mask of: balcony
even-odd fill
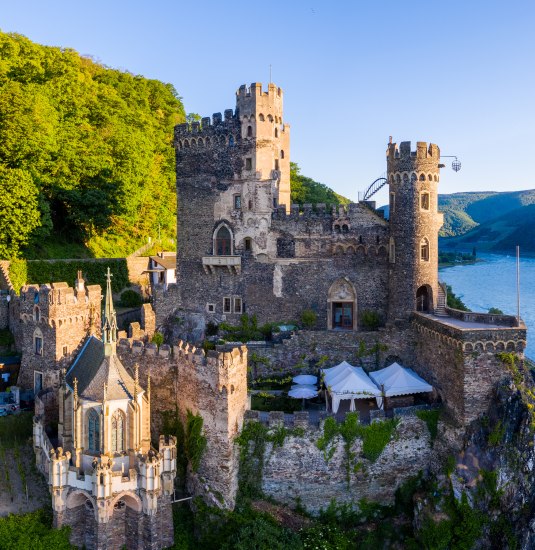
[[[241,274],[241,256],[231,255],[227,256],[205,256],[202,258],[203,268],[207,274],[215,274],[217,267],[227,268],[230,273]]]

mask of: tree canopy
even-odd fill
[[[343,204],[348,204],[350,200],[338,194],[326,185],[315,181],[312,179],[301,174],[299,164],[291,162],[290,167],[291,199],[292,203],[299,204],[303,204],[307,203],[314,204],[322,203],[334,205]]]
[[[48,238],[62,239],[85,244],[89,255],[125,255],[159,230],[163,236],[174,236],[176,208],[174,162],[172,135],[174,125],[185,120],[185,112],[180,98],[172,85],[106,67],[72,50],[38,45],[20,35],[0,33],[0,182],[5,195],[13,198],[15,208],[10,213],[4,203],[0,204],[0,239],[6,227],[11,227],[11,238],[0,247],[0,256],[7,258],[16,257],[23,246],[38,247]],[[15,180],[19,189],[12,193]]]

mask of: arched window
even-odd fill
[[[342,227],[342,233],[348,233],[349,231],[349,226],[347,224],[343,224]]]
[[[124,414],[120,411],[116,411],[113,415],[111,419],[111,452],[123,452],[125,446],[124,442],[125,428],[125,421]]]
[[[420,181],[425,181],[425,179],[426,179],[424,174],[421,174],[419,178]]]
[[[100,420],[99,415],[95,409],[91,409],[88,414],[88,419],[87,423],[88,427],[88,450],[94,452],[100,452]]]
[[[274,133],[274,137],[277,138],[278,136],[278,128],[275,128]]]
[[[280,153],[280,158],[283,159],[284,159],[285,155],[284,150],[281,150]]]
[[[250,237],[246,237],[244,240],[244,250],[247,251],[251,251],[252,249],[252,240]]]
[[[253,137],[253,131],[252,126],[248,126],[247,129],[247,137]]]
[[[265,118],[263,114],[260,114],[259,116],[259,120],[263,122],[264,120],[265,122]]]
[[[34,309],[34,321],[36,322],[40,322],[40,310],[39,306],[35,306]]]
[[[429,261],[430,257],[430,251],[429,242],[427,238],[423,238],[420,245],[420,257],[421,261]]]
[[[268,115],[268,121],[271,123],[273,123],[273,117],[272,115]]]
[[[224,256],[232,254],[232,236],[228,228],[223,224],[217,231],[215,238],[215,254],[219,256]]]

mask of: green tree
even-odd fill
[[[28,243],[32,232],[40,225],[40,214],[38,208],[38,190],[29,173],[20,169],[11,169],[0,166],[0,258],[13,258],[18,256],[21,248]]]

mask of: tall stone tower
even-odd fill
[[[387,173],[390,195],[390,261],[389,284],[389,320],[408,319],[411,312],[415,310],[432,312],[436,307],[439,289],[438,282],[438,232],[443,223],[443,215],[438,212],[438,190],[440,151],[437,145],[424,142],[417,142],[416,151],[411,151],[411,142],[401,142],[399,146],[395,143],[389,143],[387,151]]]
[[[236,94],[236,110],[230,109],[193,123],[177,125],[174,140],[177,165],[177,279],[178,305],[187,308],[189,331],[195,338],[203,333],[205,313],[220,313],[239,316],[242,312],[243,282],[239,275],[242,269],[242,256],[266,257],[276,255],[276,236],[271,231],[272,215],[282,205],[290,213],[290,181],[289,126],[283,123],[283,91],[273,84],[269,84],[267,91],[263,91],[261,84],[254,83],[249,87],[241,86]],[[197,299],[198,292],[204,297],[217,295],[217,300]]]
[[[278,192],[274,193],[275,199],[281,205],[286,205],[286,211],[290,212],[290,155],[289,126],[283,123],[283,90],[271,82],[268,86],[268,90],[263,93],[261,84],[253,82],[248,90],[244,84],[240,87],[236,95],[236,111],[242,126],[242,137],[254,143],[255,147],[251,157],[251,171],[247,176],[262,180],[275,180]]]

